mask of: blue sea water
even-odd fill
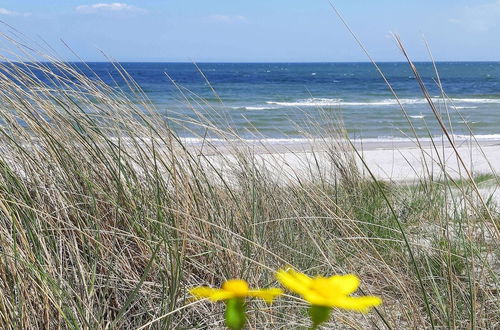
[[[371,63],[201,63],[196,66],[189,63],[120,63],[123,67],[141,87],[159,112],[166,118],[180,118],[185,124],[173,125],[181,136],[188,137],[203,134],[203,130],[187,123],[186,118],[197,118],[197,111],[213,119],[215,124],[225,128],[229,125],[245,138],[292,139],[302,138],[310,134],[318,134],[311,122],[318,123],[325,128],[341,119],[352,138],[375,139],[404,139],[409,132],[409,125],[383,79]],[[438,76],[432,63],[415,63],[446,122],[456,135],[469,135],[468,124],[479,139],[500,138],[500,62],[438,62]],[[437,123],[407,63],[381,63],[380,67],[402,102],[415,128],[420,136],[436,135],[440,133]],[[126,86],[110,63],[89,63],[91,69],[110,85]],[[437,83],[439,77],[449,101],[444,101]],[[78,65],[82,71],[92,75],[84,66]]]

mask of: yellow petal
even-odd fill
[[[196,298],[199,299],[208,298],[214,294],[217,290],[217,289],[212,288],[204,286],[199,287],[192,288],[188,291]]]
[[[278,281],[284,286],[290,290],[297,293],[302,295],[306,293],[310,290],[309,288],[312,282],[312,279],[306,275],[302,273],[297,272],[291,268],[287,270],[279,270],[276,274]]]
[[[212,301],[217,301],[229,299],[234,297],[234,294],[225,290],[220,289],[216,289],[204,286],[200,286],[202,287],[196,287],[189,290],[189,292],[197,299],[209,298]]]
[[[307,291],[303,296],[304,299],[312,305],[321,306],[331,307],[331,302],[323,296],[314,291]]]
[[[373,296],[363,296],[361,297],[344,297],[336,299],[330,301],[331,307],[335,307],[340,308],[357,311],[359,312],[366,313],[373,307],[380,305],[382,301],[379,297]]]
[[[244,297],[248,295],[249,287],[247,282],[243,280],[237,279],[233,279],[225,282],[222,286],[223,289],[227,291],[232,292],[235,296],[240,297]]]
[[[339,296],[340,294],[339,290],[333,285],[332,284],[331,278],[327,278],[319,276],[314,278],[313,278],[309,288],[317,294],[326,298],[327,297]]]
[[[337,294],[348,295],[354,293],[358,289],[360,284],[360,280],[358,276],[351,274],[346,275],[335,275],[328,278],[331,289],[329,290],[335,290]]]
[[[217,301],[226,300],[237,297],[233,292],[228,291],[221,289],[217,289],[209,298],[210,300],[215,302]]]
[[[282,289],[276,288],[268,288],[270,289],[250,290],[248,293],[249,296],[258,298],[262,299],[268,303],[272,303],[273,300],[278,296],[282,295],[283,293]]]

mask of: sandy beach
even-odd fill
[[[448,143],[438,143],[434,146],[429,142],[422,142],[422,149],[412,143],[369,143],[363,145],[362,155],[371,171],[380,179],[400,181],[411,181],[420,178],[427,173],[437,176],[443,176],[443,169],[453,178],[467,177],[457,154],[461,157],[466,169],[474,175],[481,174],[496,174],[500,169],[500,141],[481,141],[477,143],[473,141],[459,141],[455,143],[456,150]]]
[[[370,175],[367,167],[377,179],[410,183],[431,175],[437,180],[446,179],[443,169],[452,179],[467,178],[467,169],[472,175],[485,174],[494,174],[500,172],[500,141],[494,140],[476,142],[468,140],[455,142],[455,147],[463,162],[459,160],[455,151],[449,143],[437,141],[434,147],[430,141],[421,141],[421,149],[416,143],[409,141],[385,142],[354,142],[357,152],[353,152],[353,156],[361,170],[366,176]],[[277,181],[285,181],[299,179],[317,179],[319,174],[325,174],[332,169],[332,160],[337,154],[328,143],[317,141],[313,141],[306,143],[295,143],[279,144],[263,143],[244,144],[255,156],[256,165],[267,169]],[[217,154],[213,153],[213,148],[204,146],[203,152],[206,156],[208,161],[221,167],[227,166],[231,163],[236,162],[233,150],[239,146],[225,147],[217,146]]]

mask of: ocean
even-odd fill
[[[200,63],[196,65],[189,63],[120,63],[123,67],[139,85],[160,114],[169,121],[180,136],[195,139],[204,133],[204,129],[190,122],[204,115],[222,129],[232,128],[245,139],[294,140],[313,137],[319,133],[318,126],[325,130],[342,121],[351,138],[382,141],[405,140],[410,132],[409,125],[396,101],[381,77],[371,63]],[[415,63],[442,116],[457,138],[470,136],[468,125],[478,139],[500,139],[500,62],[437,62],[439,78],[449,100],[443,100],[441,91],[437,83],[438,79],[432,63]],[[424,137],[440,135],[440,129],[407,63],[380,63],[380,67],[400,98],[419,136]],[[88,63],[91,69],[108,84],[125,89],[126,85],[110,63]],[[95,74],[80,64],[73,64],[90,76]]]

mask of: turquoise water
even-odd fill
[[[268,63],[248,64],[224,63],[202,63],[198,65],[216,92],[217,97],[193,63],[121,63],[142,88],[160,113],[167,118],[197,118],[189,103],[213,119],[216,124],[222,127],[229,125],[246,138],[297,139],[316,132],[307,124],[310,120],[326,127],[335,122],[340,115],[351,137],[383,140],[404,139],[409,126],[398,105],[383,80],[370,63]],[[437,66],[444,90],[450,99],[447,103],[451,116],[446,115],[446,123],[451,122],[455,135],[469,135],[466,122],[478,137],[484,139],[500,138],[500,62],[440,62]],[[423,98],[418,85],[406,63],[381,63],[380,67],[396,91],[419,135],[424,136],[439,134],[439,129],[428,105]],[[445,103],[441,97],[441,92],[436,83],[437,76],[431,63],[416,63],[417,67],[440,110],[445,111]],[[125,86],[110,63],[89,63],[92,70],[109,84]],[[203,134],[203,130],[187,124],[195,133],[179,125],[173,125],[180,135],[187,137]],[[182,87],[184,95],[172,84],[166,74]],[[81,66],[82,70],[91,76],[91,72]]]

